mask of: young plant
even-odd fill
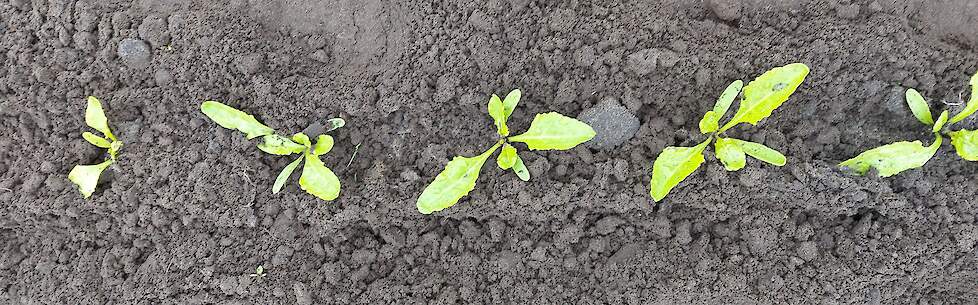
[[[296,133],[291,138],[275,134],[275,130],[261,123],[253,116],[241,111],[216,101],[207,101],[201,104],[201,111],[208,117],[222,127],[243,132],[249,140],[261,136],[263,142],[257,145],[259,149],[267,153],[277,155],[286,155],[299,154],[299,157],[285,167],[276,178],[272,188],[273,194],[277,194],[285,184],[298,165],[305,159],[305,163],[299,182],[300,188],[321,199],[329,201],[337,198],[340,191],[340,182],[335,174],[319,158],[330,151],[334,143],[333,137],[325,134],[319,135],[314,143],[303,133]],[[324,133],[331,131],[344,126],[346,122],[338,117],[327,121]]]
[[[266,276],[263,265],[260,265],[256,267],[255,272],[249,275],[250,277],[263,278]]]
[[[100,101],[94,96],[87,97],[87,107],[85,115],[85,121],[88,126],[100,132],[102,136],[97,135],[87,131],[82,134],[83,138],[90,143],[98,147],[107,149],[110,158],[98,164],[90,165],[75,165],[70,171],[67,178],[73,183],[77,185],[84,198],[89,198],[95,191],[102,172],[116,161],[116,158],[123,145],[114,135],[108,125],[107,119]]]
[[[713,109],[705,114],[699,123],[700,132],[709,137],[694,147],[668,147],[663,150],[653,163],[653,169],[650,185],[650,194],[656,202],[660,201],[677,185],[696,170],[705,160],[703,153],[709,144],[715,139],[715,154],[727,171],[737,171],[746,166],[746,155],[777,166],[783,166],[786,162],[785,156],[779,152],[764,145],[725,136],[725,131],[741,123],[748,123],[756,126],[758,122],[766,118],[789,98],[809,73],[809,67],[800,63],[794,63],[767,71],[744,87],[742,80],[736,80],[725,89],[718,99]],[[727,123],[720,125],[721,120],[734,100],[738,97],[742,88],[743,94],[738,110]]]
[[[949,111],[944,110],[935,122],[932,116],[928,104],[918,91],[911,88],[906,91],[906,100],[913,115],[923,124],[930,126],[936,140],[930,145],[925,147],[919,140],[911,142],[903,141],[889,144],[866,151],[853,158],[838,164],[843,168],[848,169],[860,175],[866,174],[871,168],[875,169],[879,177],[888,177],[910,169],[921,167],[935,155],[943,141],[943,136],[949,136],[958,155],[969,161],[978,161],[978,130],[962,130],[951,131],[950,127],[954,124],[960,122],[978,111],[978,72],[970,80],[970,85],[972,89],[971,96],[964,109],[953,117],[949,118]]]
[[[417,202],[418,210],[425,215],[453,206],[461,198],[474,189],[478,176],[484,164],[496,150],[503,147],[496,160],[497,166],[502,170],[512,169],[521,180],[526,181],[530,180],[530,174],[511,142],[522,142],[531,150],[568,150],[595,137],[595,131],[587,124],[555,112],[536,114],[528,130],[521,134],[511,137],[507,122],[521,98],[521,90],[515,89],[502,100],[494,93],[488,103],[488,111],[494,122],[499,139],[493,146],[480,155],[473,157],[456,156],[448,163],[443,171],[437,175],[433,182],[424,189]]]

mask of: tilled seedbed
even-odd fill
[[[438,1],[322,0],[301,1],[10,0],[0,2],[0,275],[0,304],[803,304],[978,304],[978,164],[958,158],[949,142],[925,166],[887,178],[854,175],[836,165],[870,148],[901,140],[932,141],[933,135],[912,116],[903,97],[909,87],[920,91],[935,109],[960,110],[970,91],[968,80],[978,69],[978,7],[971,1],[842,0]],[[648,194],[653,161],[668,146],[693,146],[705,139],[696,125],[727,85],[797,61],[812,68],[805,81],[784,105],[757,126],[730,129],[727,134],[776,148],[788,157],[783,168],[749,159],[745,169],[728,173],[710,152],[705,163],[657,204]],[[450,208],[424,216],[416,206],[419,195],[454,156],[477,156],[498,139],[485,102],[519,87],[523,97],[508,127],[526,131],[535,113],[558,112],[590,123],[599,137],[567,151],[520,151],[532,178],[527,183],[489,161],[473,191]],[[338,116],[347,125],[330,133],[336,144],[321,160],[338,176],[343,188],[337,200],[324,201],[299,189],[297,173],[277,195],[270,191],[278,172],[294,159],[262,153],[241,133],[220,127],[199,110],[207,99],[228,103],[288,135]],[[82,141],[87,96],[98,96],[115,134],[125,144],[101,185],[87,200],[66,177],[73,165],[102,162],[106,151]],[[958,124],[973,129],[978,126],[972,117]]]

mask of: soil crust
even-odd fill
[[[851,176],[834,165],[867,149],[898,140],[930,140],[903,102],[904,90],[916,87],[935,107],[956,110],[969,78],[978,68],[978,6],[974,1],[832,0],[447,1],[326,0],[303,1],[204,0],[136,1],[15,0],[0,2],[0,274],[0,304],[384,304],[395,303],[636,304],[978,304],[978,165],[957,158],[948,143],[925,167],[885,179]],[[730,81],[749,80],[770,68],[794,62],[807,63],[812,72],[793,97],[760,125],[735,127],[729,134],[776,148],[788,156],[788,165],[779,168],[752,160],[739,172],[726,172],[710,153],[705,164],[657,205],[647,193],[652,161],[664,147],[702,142],[696,123]],[[609,138],[567,151],[521,152],[533,178],[529,183],[487,164],[474,191],[451,208],[427,217],[416,210],[416,197],[454,155],[476,156],[491,144],[496,134],[484,107],[490,93],[503,94],[520,87],[524,95],[509,124],[523,131],[536,113],[556,111],[575,118],[590,108]],[[200,113],[199,104],[214,99],[247,111],[287,135],[339,116],[347,126],[332,132],[337,144],[323,159],[344,184],[339,199],[328,203],[303,192],[293,180],[276,196],[269,191],[277,173],[292,159],[264,154],[239,133],[220,128]],[[125,145],[109,179],[86,201],[65,177],[72,165],[99,163],[106,155],[80,138],[87,95],[100,97],[116,134]],[[265,276],[251,276],[260,265]]]

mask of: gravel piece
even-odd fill
[[[709,8],[716,16],[722,20],[727,21],[733,21],[738,19],[741,17],[742,5],[742,0],[708,0],[707,4]]]
[[[614,98],[608,98],[595,106],[583,111],[578,117],[578,119],[588,124],[595,130],[596,134],[594,138],[584,144],[589,147],[602,150],[615,148],[631,138],[637,131],[640,124],[638,118],[632,114],[625,108],[619,104],[618,100]]]
[[[117,50],[117,54],[120,60],[128,66],[132,68],[139,68],[146,67],[149,63],[151,55],[151,50],[148,44],[140,39],[130,38],[125,38],[119,44]]]

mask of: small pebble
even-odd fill
[[[173,76],[171,72],[167,69],[159,69],[154,74],[154,78],[157,86],[163,87],[167,86],[171,84],[173,80]]]
[[[132,68],[141,68],[147,66],[149,63],[151,55],[151,51],[149,45],[142,40],[131,38],[125,38],[119,44],[117,50],[117,55],[123,63]]]
[[[596,133],[595,137],[584,144],[589,147],[602,150],[614,148],[622,144],[634,136],[638,129],[640,124],[638,118],[618,103],[618,100],[614,98],[608,98],[595,106],[583,111],[577,118],[590,125]]]
[[[733,21],[739,19],[741,16],[742,7],[741,0],[708,0],[708,6],[715,15],[722,20],[727,21]]]

